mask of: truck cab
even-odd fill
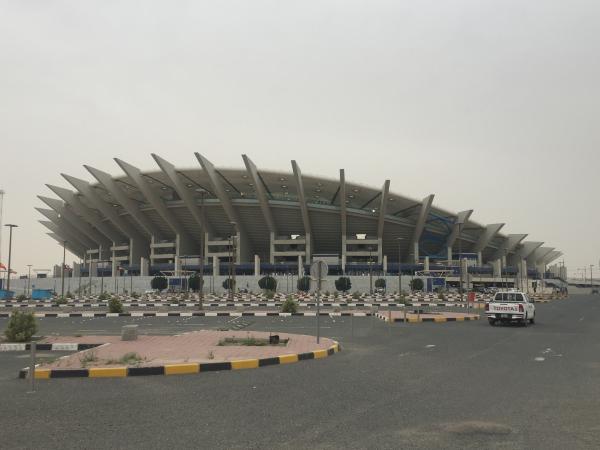
[[[492,299],[485,306],[486,315],[491,326],[499,322],[504,323],[516,322],[525,326],[529,323],[531,324],[535,323],[535,305],[533,299],[530,299],[526,293],[518,291],[502,291],[496,293]]]

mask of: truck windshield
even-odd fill
[[[504,293],[497,293],[495,297],[495,301],[510,302],[520,302],[524,301],[523,295],[520,293],[502,292]]]

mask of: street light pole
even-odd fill
[[[200,307],[202,307],[203,299],[204,270],[204,225],[202,221],[200,224],[200,245],[199,268],[200,275],[199,286],[199,297]],[[200,193],[201,197],[201,208],[202,220],[206,217],[204,209],[204,201],[206,190],[199,188],[195,191]]]
[[[370,295],[374,294],[373,293],[372,273],[372,249],[373,248],[369,247],[369,275],[370,291]]]
[[[31,297],[31,269],[32,265],[30,264],[27,265],[28,269],[28,283],[27,294],[30,299]]]
[[[460,300],[462,303],[463,299],[463,271],[462,264],[463,266],[462,245],[461,233],[462,231],[462,222],[458,222],[458,233],[459,255],[459,286]]]
[[[9,249],[8,262],[7,277],[7,281],[6,290],[9,291],[10,289],[11,263],[12,249],[12,234],[13,228],[18,227],[18,225],[12,224],[6,224],[5,226],[9,227]]]
[[[590,280],[591,292],[593,292],[593,282],[592,269],[594,265],[592,264],[590,264]]]
[[[234,234],[236,230],[236,222],[230,222],[232,227],[231,236],[230,254],[229,273],[229,297],[230,301],[234,301],[234,284],[235,276],[234,271],[235,245],[235,241]]]
[[[61,275],[61,299],[64,299],[64,283],[65,273],[66,251],[66,245],[67,241],[63,241],[63,257]]]
[[[401,276],[402,278],[401,265],[401,242],[404,238],[397,238],[398,244],[398,276],[399,288],[398,293],[400,297],[402,295]]]

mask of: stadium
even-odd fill
[[[330,275],[364,276],[367,272],[385,276],[409,275],[443,279],[452,285],[464,274],[467,287],[478,281],[484,284],[507,283],[511,285],[543,277],[548,265],[562,254],[540,241],[527,240],[528,234],[502,234],[504,223],[481,224],[472,220],[473,210],[451,212],[434,205],[434,194],[415,200],[393,191],[389,180],[382,180],[381,186],[369,187],[347,179],[343,168],[332,179],[303,174],[297,161],[291,161],[291,171],[261,171],[246,154],[239,169],[217,168],[201,154],[196,153],[197,167],[180,169],[153,153],[157,170],[143,171],[119,159],[115,159],[121,173],[113,175],[86,165],[90,181],[62,174],[69,187],[47,185],[53,196],[39,195],[44,207],[35,208],[44,216],[40,221],[48,230],[48,235],[81,259],[74,264],[75,277],[149,277],[160,273],[175,277],[199,271],[214,277],[227,275],[229,270],[252,281],[265,274],[305,274],[314,260],[327,261]]]

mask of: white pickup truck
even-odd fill
[[[491,326],[498,322],[507,323],[515,321],[525,326],[529,323],[535,323],[535,305],[533,300],[528,297],[526,293],[515,291],[505,291],[501,292],[497,292],[492,300],[485,304],[486,315]]]

